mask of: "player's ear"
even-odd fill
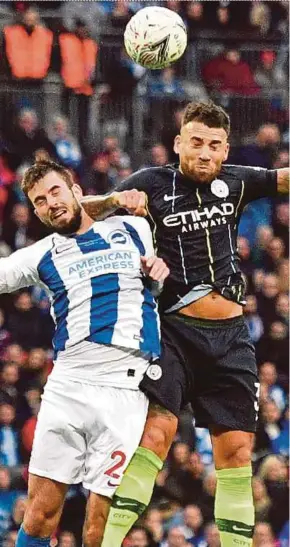
[[[173,149],[176,154],[179,154],[180,143],[180,139],[181,139],[180,135],[177,135],[174,140],[174,144]]]
[[[75,198],[78,200],[83,196],[83,192],[81,187],[77,184],[73,184],[72,188],[72,192]]]
[[[223,162],[224,160],[225,162],[228,158],[229,152],[230,147],[228,142],[226,145],[224,156]]]

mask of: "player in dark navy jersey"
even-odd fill
[[[113,501],[102,547],[119,547],[126,532],[149,501],[149,482],[152,488],[157,473],[150,465],[150,451],[165,459],[174,434],[179,411],[189,401],[192,405],[197,426],[208,427],[211,435],[217,478],[215,517],[220,533],[222,547],[251,547],[254,522],[254,511],[251,487],[251,455],[258,410],[259,384],[253,347],[243,317],[244,285],[239,265],[236,240],[238,222],[243,209],[250,201],[288,191],[289,181],[289,169],[280,169],[275,171],[223,164],[227,159],[229,148],[230,119],[223,109],[211,103],[190,103],[184,113],[180,134],[175,139],[174,148],[180,159],[179,165],[144,169],[132,175],[120,186],[119,191],[103,199],[88,198],[87,206],[92,216],[99,216],[122,206],[134,214],[148,215],[158,253],[168,264],[170,272],[160,299],[161,327],[163,350],[161,360],[151,365],[140,387],[151,397],[152,402],[141,444],[142,453],[133,458]]]

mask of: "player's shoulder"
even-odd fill
[[[257,166],[250,166],[231,164],[224,164],[221,171],[221,174],[230,178],[238,178],[243,179],[247,174],[252,173],[264,172],[268,170],[264,168]]]
[[[51,234],[35,242],[22,249],[21,250],[23,255],[25,254],[36,262],[40,261],[43,256],[48,252],[52,250],[54,243],[53,239],[55,234]]]
[[[123,189],[132,189],[134,188],[146,191],[147,189],[150,190],[154,185],[159,183],[159,181],[170,176],[172,177],[172,173],[175,167],[168,165],[159,167],[145,167],[135,172],[131,175],[124,181],[118,185],[118,190],[121,191],[123,187]]]
[[[115,227],[119,226],[125,228],[129,226],[130,226],[136,230],[137,232],[142,233],[142,232],[150,230],[150,226],[148,222],[144,217],[140,217],[131,215],[127,215],[125,216],[111,217],[113,222],[111,222],[117,226]],[[116,220],[114,221],[113,220],[114,218]]]

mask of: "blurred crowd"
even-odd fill
[[[280,47],[287,33],[288,2],[184,2],[169,0],[161,4],[181,13],[187,23],[193,56],[201,42],[197,36],[207,32],[220,42],[220,49],[206,59],[192,82],[184,77],[183,68],[171,68],[155,73],[147,73],[128,59],[121,47],[106,67],[102,53],[101,28],[122,32],[132,13],[149,2],[0,2],[1,46],[1,69],[9,95],[9,85],[18,86],[17,100],[7,102],[0,116],[0,256],[4,257],[46,235],[46,228],[39,223],[20,188],[20,182],[25,169],[37,159],[52,158],[70,169],[87,194],[103,194],[111,190],[136,168],[178,161],[172,149],[173,139],[179,129],[184,101],[213,98],[218,90],[221,104],[231,107],[229,100],[231,93],[242,95],[246,101],[275,89],[280,91],[271,98],[270,107],[254,132],[245,133],[242,140],[234,140],[229,163],[275,168],[289,166],[287,111],[287,69]],[[243,214],[239,229],[238,247],[247,288],[246,319],[257,354],[260,380],[260,414],[253,461],[254,475],[253,485],[256,520],[254,547],[287,547],[289,540],[288,484],[289,412],[288,408],[289,256],[289,204],[285,198],[259,200],[249,205]],[[51,342],[54,327],[49,314],[49,302],[44,290],[35,288],[0,297],[0,546],[13,547],[27,501],[27,469],[43,387],[53,366]],[[180,419],[178,434],[165,465],[159,475],[149,509],[124,542],[125,547],[220,547],[219,534],[213,521],[214,499],[216,483],[209,433],[206,429],[195,428],[191,410],[186,408]],[[89,104],[100,82],[103,87],[102,109],[105,122],[107,101],[111,101],[117,113],[122,94],[130,95],[136,83],[141,81],[146,96],[145,123],[150,135],[136,159],[129,142],[109,125],[96,147],[88,139]],[[44,23],[53,36],[46,35],[50,53],[45,75],[37,78],[16,76],[17,60],[7,45],[14,36],[4,32],[4,27],[21,25],[29,37],[36,27]],[[61,522],[52,543],[61,547],[80,547],[81,531],[87,492],[80,486],[73,486],[68,493]],[[81,83],[67,81],[60,36],[73,36],[75,51],[88,40],[89,69]],[[44,124],[41,87],[50,68],[59,72],[63,80],[62,98],[48,124]],[[249,66],[235,42],[222,42],[221,36],[232,38],[240,33],[248,40],[256,40],[263,45],[255,66]],[[71,95],[77,100],[76,119],[71,117],[69,110]],[[163,123],[156,122],[156,113],[163,104],[167,104]]]

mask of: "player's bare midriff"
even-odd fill
[[[228,300],[218,293],[214,291],[198,300],[179,310],[179,313],[196,318],[216,320],[221,319],[228,319],[242,315],[243,311],[242,306],[235,302]]]

